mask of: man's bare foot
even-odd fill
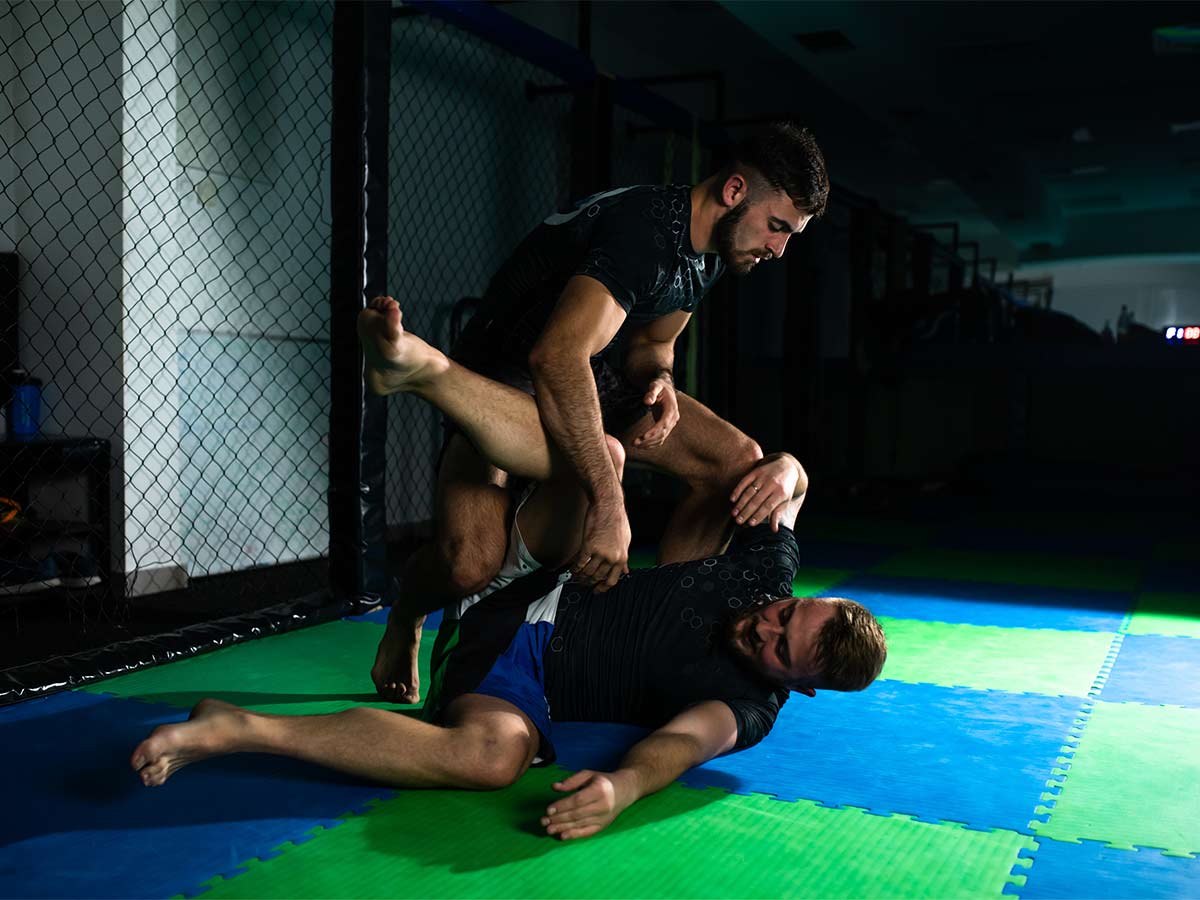
[[[397,606],[393,605],[384,634],[378,647],[376,659],[371,671],[371,677],[381,697],[390,702],[408,704],[414,704],[420,701],[418,661],[418,652],[422,632],[423,616],[414,621],[398,614]]]
[[[392,297],[376,297],[358,316],[358,330],[366,361],[365,374],[367,384],[373,393],[383,396],[407,390],[415,390],[421,382],[448,366],[446,356],[415,335],[405,332],[402,326],[402,313],[398,303]]]
[[[212,699],[205,699],[195,706],[186,722],[158,726],[135,750],[131,758],[132,768],[137,771],[146,786],[162,785],[169,776],[187,764],[212,756],[232,752],[236,747],[238,739],[245,734],[246,711],[227,703]]]

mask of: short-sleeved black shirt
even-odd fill
[[[792,594],[792,584],[799,558],[798,544],[790,528],[772,532],[768,524],[738,531],[726,553],[713,558],[634,571],[611,590],[599,595],[573,582],[565,586],[559,601],[553,635],[544,661],[546,693],[552,720],[611,721],[659,727],[691,705],[710,700],[723,700],[732,709],[739,730],[735,750],[753,746],[769,732],[789,691],[764,680],[731,655],[725,633],[729,620],[748,607]]]
[[[725,269],[716,254],[699,254],[693,250],[690,231],[692,187],[685,185],[627,187],[598,194],[581,201],[573,210],[550,216],[527,236],[492,278],[469,328],[475,331],[486,329],[494,351],[511,357],[522,366],[544,327],[569,278],[585,274],[603,283],[627,314],[627,323],[640,324],[679,310],[692,311]]]

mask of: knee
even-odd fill
[[[725,491],[738,482],[763,458],[764,454],[757,442],[739,432],[723,447],[721,452],[710,460],[708,466],[694,487],[706,486],[715,491]]]
[[[623,469],[626,459],[626,455],[624,447],[618,438],[605,434],[605,440],[619,480],[623,477]]]
[[[460,777],[465,787],[478,790],[500,790],[513,784],[526,772],[528,756],[521,740],[506,740],[500,736],[475,737],[469,752],[462,754]]]
[[[438,553],[444,569],[445,579],[449,589],[455,596],[463,597],[482,591],[498,573],[504,562],[505,547],[480,535],[477,540],[448,540],[438,543]]]

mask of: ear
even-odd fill
[[[748,194],[749,184],[745,176],[735,171],[726,180],[722,188],[722,193],[721,197],[723,205],[731,208],[738,205]]]

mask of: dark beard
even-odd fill
[[[722,624],[722,630],[724,635],[726,647],[733,655],[744,662],[746,651],[736,641],[736,633],[739,625],[758,611],[768,601],[762,600],[750,601],[748,606],[731,613],[724,617]]]
[[[746,275],[753,267],[753,261],[747,262],[738,258],[734,240],[734,232],[737,226],[745,217],[749,209],[750,201],[746,198],[717,221],[714,227],[713,240],[719,256],[726,266],[736,275]]]

